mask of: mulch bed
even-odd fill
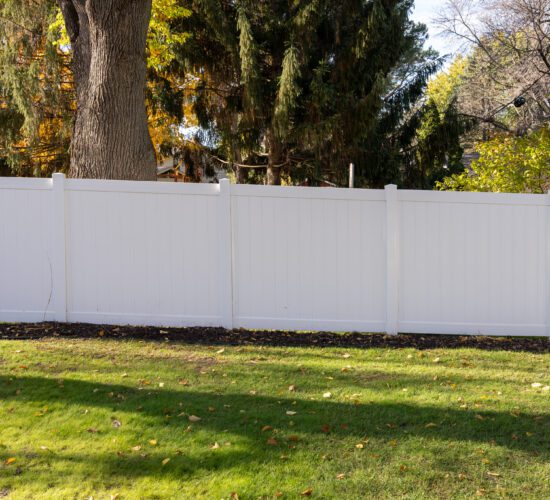
[[[253,345],[295,347],[343,347],[372,348],[380,347],[429,349],[438,348],[473,348],[487,350],[516,351],[543,353],[550,353],[550,340],[545,337],[534,338],[530,337],[498,337],[402,334],[395,336],[381,334],[339,333],[304,333],[281,331],[226,330],[221,328],[168,328],[97,325],[77,323],[50,323],[28,324],[0,324],[0,339],[18,340],[52,338],[58,337],[80,339],[98,338],[113,339],[133,339],[162,342],[178,342],[190,344],[213,345]]]

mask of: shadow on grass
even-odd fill
[[[328,439],[351,438],[401,439],[415,437],[453,441],[491,443],[532,454],[546,459],[550,458],[550,415],[520,414],[514,415],[507,412],[474,410],[431,406],[420,406],[408,403],[382,402],[343,403],[330,400],[319,401],[281,398],[264,395],[209,393],[185,389],[175,390],[146,387],[142,390],[123,385],[95,383],[64,378],[61,388],[60,381],[39,377],[18,377],[0,376],[0,396],[3,401],[35,402],[45,406],[57,404],[104,408],[114,412],[129,412],[144,419],[143,425],[165,426],[178,432],[189,423],[186,418],[178,417],[179,412],[201,416],[202,420],[196,426],[199,430],[211,432],[213,441],[225,432],[242,436],[250,441],[252,449],[257,444],[265,448],[266,433],[260,430],[265,424],[288,431],[290,419],[294,421],[293,432],[313,438],[324,436]],[[297,412],[289,417],[288,411]],[[209,412],[212,407],[217,411]]]

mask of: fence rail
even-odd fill
[[[550,331],[550,196],[540,195],[404,191],[388,185],[385,190],[280,187],[232,185],[225,179],[218,185],[65,179],[61,173],[50,179],[0,178],[0,321],[58,321],[165,326],[215,326],[272,329],[546,336]]]

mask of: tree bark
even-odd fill
[[[273,130],[269,130],[267,134],[268,156],[268,162],[266,180],[267,185],[281,185],[281,174],[282,154],[283,146]]]
[[[146,68],[146,39],[151,13],[152,0],[58,0],[73,49],[73,69],[77,100],[77,109],[71,146],[71,163],[69,176],[77,178],[123,179],[132,180],[156,180],[156,163],[155,154],[148,130],[145,102]]]

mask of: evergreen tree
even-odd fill
[[[191,4],[193,15],[187,19],[188,25],[181,27],[192,34],[188,43],[182,45],[179,57],[180,69],[194,73],[200,81],[195,102],[195,110],[203,128],[219,134],[220,143],[230,163],[265,164],[267,184],[279,184],[282,171],[296,180],[302,178],[319,179],[325,175],[341,183],[350,160],[358,164],[358,173],[366,185],[377,185],[388,176],[375,173],[384,170],[386,158],[380,156],[374,164],[362,160],[373,144],[379,150],[382,140],[390,156],[398,154],[389,137],[421,95],[430,75],[436,71],[440,63],[434,55],[425,53],[419,58],[419,47],[425,36],[425,27],[416,25],[408,19],[413,0],[344,0],[340,2],[325,0],[284,1],[274,2],[270,0],[223,2],[211,0],[194,0]],[[399,69],[406,64],[415,72],[398,81]]]

